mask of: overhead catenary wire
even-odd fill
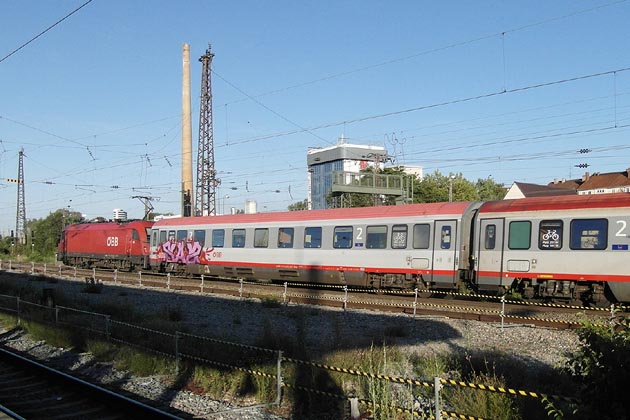
[[[0,59],[0,63],[1,63],[27,46],[46,33],[73,15],[93,1],[94,0],[89,0],[84,3],[42,31],[6,55]]]
[[[298,88],[341,77],[409,60],[415,58],[475,43],[493,38],[500,37],[504,38],[506,34],[519,32],[524,30],[562,20],[582,14],[588,13],[627,2],[629,0],[617,0],[611,2],[596,6],[557,16],[497,32],[476,37],[425,50],[408,55],[403,56],[340,72],[281,88],[276,89],[252,96],[252,98],[258,98],[284,92]],[[246,98],[225,103],[225,105],[230,105],[248,100]],[[504,79],[504,89],[506,88]]]
[[[302,129],[270,134],[241,140],[231,140],[230,145],[244,144],[302,133],[307,131],[309,132],[317,130],[362,122],[415,112],[475,101],[537,89],[585,80],[623,72],[629,71],[630,67],[623,67],[623,68],[588,74],[573,77],[517,87],[511,89],[489,92],[482,94],[471,96],[409,108],[356,118],[348,120],[326,123],[313,127]],[[225,147],[223,144],[216,147]]]

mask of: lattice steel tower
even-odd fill
[[[195,216],[216,215],[216,189],[219,185],[220,181],[216,176],[214,153],[213,136],[212,94],[211,81],[211,63],[214,56],[209,45],[205,54],[199,60],[202,64],[201,97],[199,125],[196,189],[195,204]]]
[[[16,228],[15,236],[16,234],[17,243],[22,245],[26,244],[26,216],[25,203],[24,180],[23,158],[24,154],[23,147],[19,152],[18,178],[17,181],[17,205]]]

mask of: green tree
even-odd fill
[[[479,195],[474,184],[470,181],[466,180],[461,173],[445,175],[441,174],[438,169],[432,174],[426,175],[414,191],[414,202],[424,203],[441,202],[448,202],[450,194],[452,197],[452,201],[464,201],[479,200]]]
[[[56,251],[63,229],[68,225],[85,221],[80,213],[70,211],[67,209],[59,209],[54,212],[49,214],[46,218],[30,220],[27,224],[29,230],[34,244],[33,248],[42,258],[51,257]]]
[[[494,181],[491,177],[484,179],[478,179],[476,184],[476,188],[479,195],[479,199],[483,201],[500,200],[504,198],[506,194],[506,190],[503,184],[499,184]]]
[[[291,204],[287,207],[289,211],[294,211],[307,210],[308,208],[308,203],[307,199],[304,199],[304,200]]]

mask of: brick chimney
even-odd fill
[[[590,177],[590,173],[589,172],[585,172],[585,173],[582,178],[582,179],[584,182],[588,181]]]

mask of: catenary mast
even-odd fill
[[[17,204],[16,227],[16,231],[15,233],[17,240],[16,244],[22,245],[26,244],[26,214],[25,203],[24,180],[24,175],[23,160],[24,152],[22,147],[19,152],[18,178],[17,181]]]
[[[195,200],[195,216],[216,215],[216,189],[221,182],[216,176],[214,153],[213,136],[212,94],[211,81],[211,65],[214,54],[211,53],[211,48],[209,45],[207,51],[199,60],[202,64],[201,95],[198,147],[196,191]]]

